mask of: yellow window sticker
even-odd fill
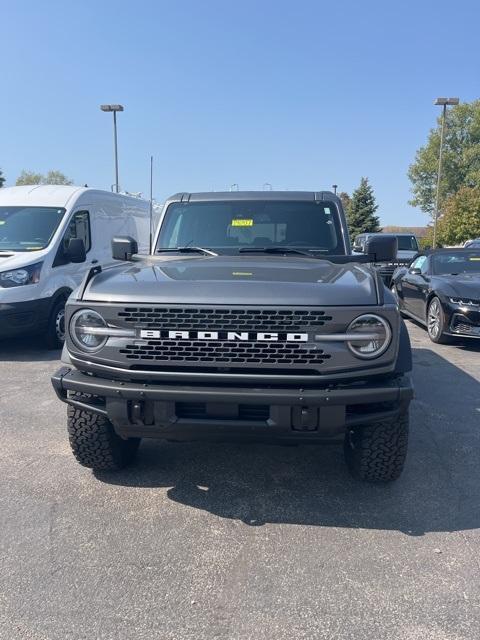
[[[233,227],[249,227],[253,226],[253,219],[233,219],[231,225]]]

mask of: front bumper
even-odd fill
[[[453,310],[450,309],[451,316],[448,335],[475,338],[480,338],[480,311],[466,310],[460,310],[456,308]]]
[[[347,428],[385,419],[406,411],[413,396],[411,381],[407,376],[361,384],[332,385],[313,389],[270,387],[192,386],[173,384],[152,384],[106,380],[82,373],[69,367],[63,367],[52,376],[52,383],[59,399],[77,408],[98,413],[107,417],[121,437],[152,437],[170,440],[193,440],[202,438],[301,441],[335,440],[341,438]],[[74,396],[73,393],[85,394],[85,397]]]
[[[49,297],[30,301],[9,303],[0,303],[0,339],[7,338],[27,333],[39,333],[46,329],[47,324],[51,307],[51,300]]]

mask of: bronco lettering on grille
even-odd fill
[[[218,340],[227,341],[245,341],[268,342],[308,342],[308,333],[261,332],[207,331],[160,330],[148,329],[140,329],[139,333],[139,337],[143,339],[164,339],[164,338],[176,340],[205,340],[214,341]]]

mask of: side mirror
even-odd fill
[[[86,261],[86,252],[85,245],[83,239],[79,238],[72,238],[69,242],[67,248],[65,252],[65,257],[69,262],[74,263],[82,263]]]
[[[133,255],[138,253],[138,245],[135,239],[129,236],[121,236],[119,237],[114,237],[112,240],[112,256],[114,260],[130,261]]]
[[[376,235],[367,239],[365,247],[365,252],[368,256],[370,261],[375,263],[382,262],[389,262],[393,261],[397,258],[398,244],[398,240],[396,236],[380,235]]]
[[[409,273],[413,275],[420,275],[421,273],[421,269],[416,267],[409,269]]]

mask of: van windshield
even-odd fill
[[[168,207],[161,228],[157,243],[156,250],[179,247],[201,247],[211,249],[221,253],[232,254],[238,253],[240,249],[278,247],[296,247],[306,251],[316,251],[332,255],[345,253],[338,212],[334,203],[306,201],[255,201],[233,201],[173,203]]]
[[[0,206],[0,251],[35,251],[43,249],[48,246],[65,212],[65,208],[41,207],[26,207],[16,206],[10,207]]]

